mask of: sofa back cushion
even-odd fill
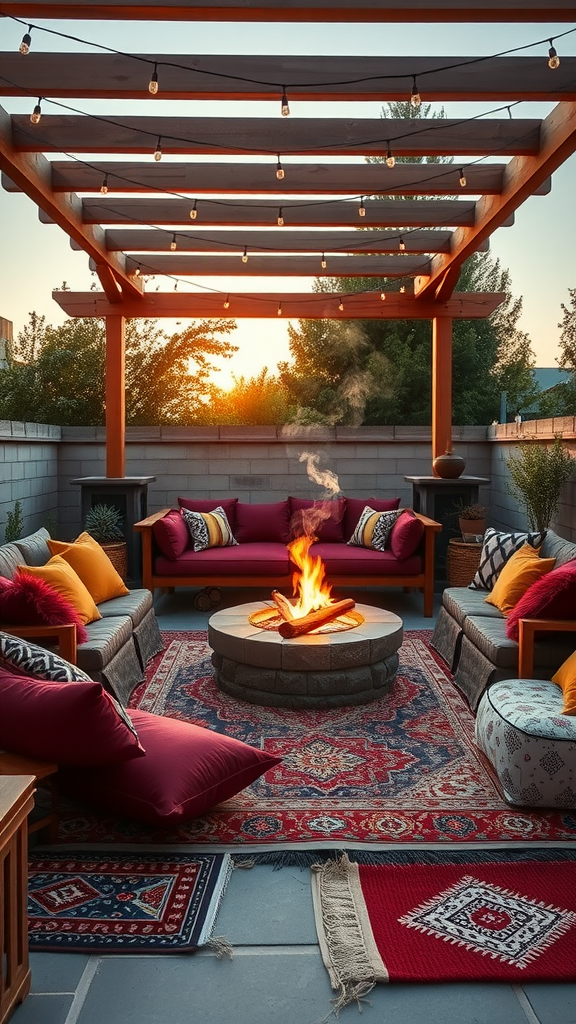
[[[41,528],[34,533],[14,542],[20,551],[23,559],[29,565],[40,566],[46,563],[50,557],[50,553],[47,542],[50,540],[50,534],[45,528]]]
[[[374,497],[365,499],[355,498],[347,498],[343,526],[344,539],[347,543],[352,536],[365,507],[368,506],[376,512],[384,512],[398,509],[400,504],[400,498],[386,499],[379,499]]]
[[[238,502],[238,498],[222,499],[216,498],[202,499],[178,497],[178,505],[182,508],[192,511],[208,513],[212,512],[216,507],[222,507],[225,513],[233,533],[235,533],[236,519],[236,509]]]
[[[424,533],[424,524],[411,509],[403,509],[392,527],[389,538],[388,545],[396,558],[402,561],[411,557],[418,549]]]
[[[22,553],[15,543],[10,542],[0,546],[0,575],[9,579],[13,578],[16,572],[18,565],[22,563]]]
[[[343,520],[346,508],[346,498],[342,497],[334,499],[318,500],[289,497],[291,518],[290,523],[290,533],[291,537],[316,535],[319,542],[330,543],[344,542]]]
[[[238,543],[271,541],[287,543],[289,539],[290,513],[290,507],[289,500],[263,504],[254,504],[238,502],[236,506],[236,527],[234,534]]]
[[[541,578],[533,582],[512,610],[506,624],[506,633],[509,638],[518,642],[519,636],[519,619],[525,618],[563,619],[570,620],[576,619],[576,558],[574,560],[554,568]]]
[[[163,518],[155,522],[152,527],[153,536],[162,554],[170,560],[177,560],[191,543],[191,537],[182,513],[182,508],[169,510]]]

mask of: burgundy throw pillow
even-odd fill
[[[236,506],[236,528],[233,532],[238,543],[270,541],[285,543],[289,540],[290,508],[289,502],[287,500],[274,503],[252,504],[239,502]]]
[[[44,580],[27,573],[17,570],[12,580],[0,576],[0,621],[7,625],[35,626],[40,625],[63,625],[73,623],[77,626],[77,641],[80,645],[88,640],[88,634],[78,614],[69,601]]]
[[[190,544],[190,534],[180,509],[171,509],[164,517],[153,524],[152,529],[154,537],[162,554],[170,560],[177,560]]]
[[[125,816],[154,825],[169,826],[203,814],[215,805],[235,795],[269,769],[280,763],[281,759],[236,739],[190,723],[131,708],[129,714],[146,750],[146,756],[133,762],[114,765],[96,771],[88,769],[66,771],[62,780],[66,789],[103,807],[107,812]]]
[[[561,619],[572,620],[576,619],[576,560],[572,560],[552,570],[533,582],[511,611],[507,619],[506,630],[508,638],[518,642],[519,636],[519,619],[526,618]]]
[[[344,540],[348,542],[352,536],[365,507],[369,506],[374,512],[382,512],[395,510],[399,508],[400,504],[400,498],[387,499],[369,498],[365,499],[353,498],[347,498],[343,527]]]
[[[136,734],[123,719],[112,698],[99,682],[54,682],[15,674],[0,668],[0,747],[23,756],[53,761],[59,764],[100,766],[127,759],[144,757],[144,750]]]
[[[346,498],[319,500],[305,499],[289,497],[291,517],[290,524],[290,537],[296,537],[313,533],[320,542],[332,543],[343,542],[344,538],[343,527],[343,519],[346,508]]]
[[[392,527],[389,539],[389,546],[395,557],[399,560],[405,560],[413,555],[420,544],[424,531],[424,524],[411,509],[403,509]]]
[[[238,502],[238,498],[224,499],[217,498],[201,499],[179,497],[178,502],[179,506],[191,511],[209,513],[218,507],[222,507],[225,513],[233,533],[235,534],[236,516],[236,509]]]

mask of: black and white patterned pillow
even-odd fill
[[[542,535],[538,533],[523,533],[501,532],[489,527],[485,532],[478,570],[469,586],[470,589],[492,590],[503,567],[513,554],[526,543],[538,548],[542,541]]]
[[[400,514],[400,510],[394,510],[382,512],[378,512],[366,505],[361,515],[350,539],[347,543],[351,545],[372,548],[379,551],[384,551],[389,536],[392,528]]]
[[[182,515],[187,525],[192,538],[194,551],[197,552],[214,547],[237,546],[238,543],[233,534],[223,507],[219,506],[209,513],[193,511],[183,508]]]
[[[84,682],[95,682],[90,675],[53,652],[7,633],[0,632],[0,666],[14,670],[20,674],[48,681],[65,683]],[[132,733],[138,736],[129,716],[123,707],[110,693],[109,696],[119,716]]]

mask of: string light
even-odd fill
[[[290,109],[285,86],[283,86],[282,96],[281,101],[281,112],[282,116],[286,117],[290,115]]]
[[[511,107],[512,106],[507,106],[508,115],[510,120],[514,119],[513,118]]]
[[[388,141],[387,146],[386,164],[389,168],[393,168],[395,165],[395,158],[391,151],[390,144]]]
[[[227,295],[223,303],[223,307],[224,309],[228,309],[230,306],[230,304],[229,295]]]
[[[242,257],[242,262],[247,264],[248,260],[247,246],[244,246],[244,249]]]
[[[399,290],[401,294],[406,292],[406,289],[404,285],[402,285]]]
[[[33,26],[29,24],[28,30],[23,36],[19,48],[19,52],[24,55],[27,55],[29,52],[31,44],[31,33]]]
[[[467,184],[467,180],[463,168],[460,169],[459,181],[461,188],[465,188]]]
[[[105,173],[103,179],[100,190],[101,194],[105,195],[106,194],[108,193],[108,175],[109,174]]]
[[[139,277],[141,273],[141,265],[138,263],[134,271],[134,275],[135,277]]]
[[[193,205],[190,211],[190,219],[195,220],[197,217],[197,199],[194,199]]]
[[[154,64],[154,69],[151,76],[148,87],[148,90],[151,95],[157,95],[159,87],[158,82],[157,63]]]
[[[276,179],[280,180],[284,179],[285,173],[280,160],[280,155],[278,155],[277,160]]]
[[[366,211],[364,204],[364,200],[361,196],[358,213],[360,217],[365,217]]]
[[[338,308],[340,311],[344,311],[344,304],[342,300],[341,300],[339,304]]]
[[[162,159],[162,153],[161,136],[159,136],[154,154],[154,160],[158,162]]]
[[[178,285],[178,281],[176,280],[174,284],[174,290],[176,293]]]
[[[323,254],[322,252],[321,263],[321,267],[322,269],[326,269],[327,265],[327,263],[324,252]]]
[[[175,232],[172,236],[172,239],[170,245],[170,249],[171,251],[175,251],[177,247],[176,235]]]
[[[39,97],[36,105],[34,106],[33,111],[30,116],[30,123],[36,125],[40,122],[41,118],[41,97]]]
[[[399,239],[399,250],[403,252],[404,251],[406,250],[406,245],[404,240],[402,236]]]
[[[383,290],[380,294],[380,299],[384,302],[386,298],[386,294]]]
[[[553,70],[557,69],[560,65],[560,60],[557,54],[557,52],[553,44],[553,40],[549,39],[550,44],[548,64],[549,68]]]
[[[419,93],[416,81],[416,76],[413,76],[413,82],[410,99],[410,104],[413,108],[417,110],[421,105],[421,97]]]
[[[283,226],[284,224],[283,212],[282,207],[279,207],[277,221],[278,226]]]
[[[278,304],[277,313],[277,315],[280,316],[282,315],[282,306],[280,301]]]

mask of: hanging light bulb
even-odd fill
[[[461,188],[465,188],[467,184],[467,180],[463,168],[461,168],[460,171],[459,181]]]
[[[344,304],[342,300],[341,300],[338,307],[339,311],[344,311]]]
[[[283,86],[282,96],[281,103],[281,112],[282,116],[286,117],[290,115],[290,109],[285,86]]]
[[[548,64],[549,68],[555,70],[560,66],[560,59],[557,54],[557,52],[553,44],[553,40],[549,39],[550,44]]]
[[[364,205],[364,201],[363,197],[361,197],[358,212],[360,217],[365,217],[366,213],[366,210]]]
[[[36,105],[34,106],[33,111],[30,116],[30,123],[35,125],[39,123],[41,119],[41,97],[39,97]]]
[[[176,293],[178,285],[178,281],[176,280],[174,284],[174,290]]]
[[[410,104],[413,108],[417,110],[421,105],[421,99],[416,82],[416,76],[413,76],[413,82],[410,99]]]
[[[242,257],[242,262],[247,264],[248,260],[247,246],[244,246],[244,249]]]
[[[176,235],[175,232],[172,236],[172,239],[170,245],[170,249],[171,251],[175,251],[177,247]]]
[[[197,217],[197,199],[195,199],[189,215],[191,220],[195,220]]]
[[[135,269],[134,274],[135,277],[139,277],[141,273],[140,263],[139,265],[138,263]]]
[[[158,80],[157,63],[155,63],[154,68],[148,86],[148,90],[151,95],[156,95],[159,89]]]
[[[391,151],[390,145],[388,142],[387,147],[386,164],[389,168],[393,168],[395,165],[395,158]]]
[[[224,309],[228,309],[230,306],[229,295],[227,295],[223,303],[223,307]]]
[[[323,254],[322,252],[321,263],[321,267],[322,269],[326,269],[327,265],[327,263],[324,252]]]
[[[101,194],[105,195],[106,194],[108,193],[108,175],[109,174],[105,173],[103,179],[100,190]]]
[[[279,207],[277,221],[278,226],[282,226],[284,225],[284,221],[282,207]]]
[[[402,285],[399,290],[401,294],[406,292],[406,289],[404,285]]]
[[[285,174],[284,170],[281,163],[280,156],[278,154],[277,163],[276,176],[278,180],[282,180],[284,178]]]
[[[380,299],[384,302],[386,298],[386,294],[383,290],[380,294]]]
[[[278,304],[277,313],[277,315],[280,316],[282,315],[282,306],[280,301]]]
[[[159,135],[154,154],[154,160],[158,162],[162,159],[162,153],[161,138]]]
[[[19,52],[24,55],[27,55],[29,52],[31,44],[31,37],[32,25],[28,25],[28,30],[23,36],[19,48]]]
[[[403,237],[400,237],[399,242],[399,250],[402,251],[402,252],[406,250],[406,245],[404,240]]]

